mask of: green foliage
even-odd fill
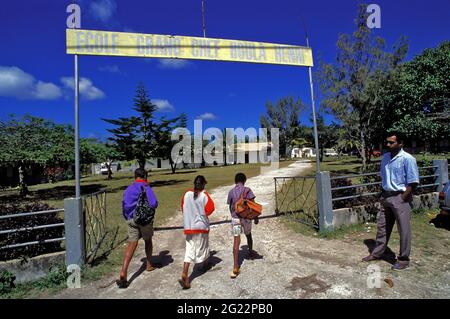
[[[430,113],[443,111],[444,104],[441,102],[445,98],[450,98],[450,41],[446,41],[436,48],[424,50],[421,54],[417,56],[412,60],[404,64],[395,73],[392,79],[390,94],[383,97],[396,106],[395,115],[400,116],[417,112]]]
[[[5,294],[11,292],[12,289],[15,288],[14,281],[16,278],[13,274],[8,271],[4,270],[0,271],[0,295]]]
[[[401,132],[410,138],[427,141],[432,141],[438,137],[442,127],[440,124],[427,118],[423,113],[418,113],[416,114],[407,114],[397,122],[392,125],[392,130],[400,131]]]
[[[283,97],[275,105],[269,100],[266,104],[266,115],[261,115],[260,123],[263,128],[267,128],[269,137],[270,137],[270,128],[279,128],[279,152],[280,156],[288,156],[287,152],[288,152],[289,143],[295,138],[302,137],[298,135],[300,126],[298,118],[301,111],[306,108],[299,98],[295,101],[293,97]]]
[[[56,265],[51,268],[50,269],[48,275],[40,280],[37,281],[33,283],[33,287],[39,289],[54,288],[52,287],[59,286],[66,283],[67,282],[68,274],[64,265]]]
[[[389,110],[389,115],[385,119],[385,129],[396,129],[419,141],[431,142],[450,138],[450,128],[448,114],[450,99],[450,51],[450,41],[446,41],[436,48],[427,49],[410,61],[405,63],[393,73],[380,92],[380,102],[384,110]],[[440,114],[447,115],[442,117],[436,115]]]
[[[170,154],[168,150],[171,145],[170,135],[175,126],[186,125],[187,120],[185,115],[172,119],[167,119],[163,117],[158,120],[155,117],[156,105],[151,102],[146,88],[142,83],[137,86],[136,95],[134,99],[134,109],[138,114],[138,116],[124,117],[117,119],[102,119],[116,127],[113,129],[107,129],[115,136],[109,139],[114,142],[114,146],[118,152],[124,156],[126,160],[132,160],[136,159],[141,167],[145,168],[146,158],[162,156],[166,158],[170,158]]]
[[[110,160],[115,160],[120,159],[124,156],[112,146],[107,144],[102,143],[95,139],[80,139],[80,162],[83,164],[87,164],[104,162]]]
[[[422,207],[423,208],[414,208],[411,210],[412,214],[417,215],[422,215],[429,211],[429,209],[426,209]]]
[[[21,195],[26,195],[28,192],[25,180],[25,166],[38,163],[44,166],[61,166],[74,160],[74,133],[72,128],[68,125],[59,125],[47,120],[29,115],[17,118],[13,115],[6,121],[0,121],[0,163],[5,162],[11,164],[16,164],[19,168]]]
[[[366,229],[365,225],[363,224],[354,224],[352,225],[344,225],[337,228],[332,231],[326,230],[319,232],[318,235],[321,238],[332,240],[339,239],[356,234],[363,233]]]
[[[0,298],[14,298],[14,299],[30,297],[42,290],[53,291],[66,287],[66,285],[68,274],[64,265],[61,264],[52,266],[49,270],[49,272],[46,277],[30,282],[22,283],[15,286],[13,282],[15,278],[12,274],[5,272],[0,272]]]
[[[340,126],[334,122],[330,125],[326,125],[323,117],[320,113],[317,117],[317,124],[318,138],[320,150],[320,161],[322,161],[325,148],[331,148],[335,147],[338,143]]]
[[[47,164],[50,163],[54,165],[68,163],[74,161],[73,147],[74,143],[73,136],[73,128],[67,125],[59,125],[47,120],[29,115],[26,115],[20,118],[13,116],[6,122],[0,121],[0,161],[11,162],[17,163],[22,162]]]
[[[171,138],[173,131],[175,134],[177,128],[187,128],[187,117],[185,113],[182,113],[179,117],[171,119],[167,119],[164,117],[161,118],[156,135],[157,144],[156,145],[155,155],[164,159],[168,159],[172,169],[172,173],[175,173],[177,163],[173,161],[171,154],[173,147],[178,141],[172,141]]]

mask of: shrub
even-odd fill
[[[50,288],[61,285],[61,284],[66,283],[68,277],[68,273],[66,272],[66,268],[62,265],[58,265],[51,267],[48,274],[46,277],[39,280],[33,283],[33,287],[40,289]]]
[[[65,175],[66,174],[64,168],[60,167],[47,167],[45,170],[45,174],[49,182],[53,183],[59,180],[66,179],[67,179]]]
[[[334,198],[352,196],[356,195],[356,188],[349,188],[347,189],[343,189],[333,190],[332,193],[332,197]],[[334,201],[333,204],[333,209],[345,208],[354,205],[355,199],[343,199],[345,200]],[[333,179],[335,180],[331,180],[331,188],[340,187],[351,186],[352,184],[351,180],[349,179]]]
[[[15,289],[14,281],[16,278],[13,274],[8,271],[4,270],[3,269],[0,273],[0,295],[3,294],[9,293],[14,287]]]
[[[366,211],[368,214],[368,221],[375,220],[378,212],[378,208],[375,205],[379,200],[378,196],[366,196],[362,197],[357,197],[352,199],[348,199],[333,202],[333,209],[354,207],[357,206],[364,206]],[[381,191],[381,185],[370,185],[368,186],[364,186],[346,189],[341,189],[332,191],[333,198],[341,197],[352,196],[364,193],[377,193]],[[361,176],[355,183],[362,184],[377,182],[381,181],[381,177],[378,175]],[[354,185],[350,179],[338,179],[336,180],[331,180],[331,187],[349,186]],[[365,172],[364,170],[360,173],[374,173],[379,171],[379,163],[367,165]]]

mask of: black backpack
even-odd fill
[[[149,224],[153,222],[155,214],[155,209],[150,207],[145,189],[142,185],[141,187],[141,192],[140,192],[134,216],[134,221],[137,225],[144,226]]]

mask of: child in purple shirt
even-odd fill
[[[147,182],[147,171],[141,168],[135,169],[135,181],[124,192],[122,204],[122,213],[127,223],[128,233],[128,243],[126,249],[123,263],[119,278],[116,282],[119,288],[125,288],[128,286],[127,275],[129,264],[137,247],[140,238],[144,238],[146,257],[146,270],[151,271],[155,269],[151,262],[152,250],[153,223],[143,226],[139,225],[134,222],[134,216],[139,196],[143,187],[144,187],[150,207],[155,209],[158,207],[158,203],[155,194]]]
[[[245,199],[254,200],[255,196],[251,189],[245,186],[246,178],[245,174],[239,172],[235,177],[235,186],[228,194],[227,205],[228,203],[232,219],[231,223],[234,240],[233,251],[234,265],[232,273],[230,275],[231,278],[236,278],[240,271],[238,263],[239,250],[240,246],[240,237],[243,232],[246,235],[249,252],[249,258],[253,258],[257,255],[253,248],[253,242],[251,233],[252,225],[252,220],[242,218],[238,216],[235,210],[235,206],[241,197],[242,195]],[[258,224],[258,218],[255,218],[255,224]]]

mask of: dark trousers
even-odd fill
[[[400,194],[394,196],[381,198],[381,210],[378,217],[376,242],[376,246],[372,252],[372,255],[378,258],[382,256],[386,249],[391,235],[394,224],[396,221],[400,239],[400,252],[398,256],[398,261],[408,263],[411,249],[411,226],[410,222],[411,214],[411,207],[409,202],[404,202]]]

